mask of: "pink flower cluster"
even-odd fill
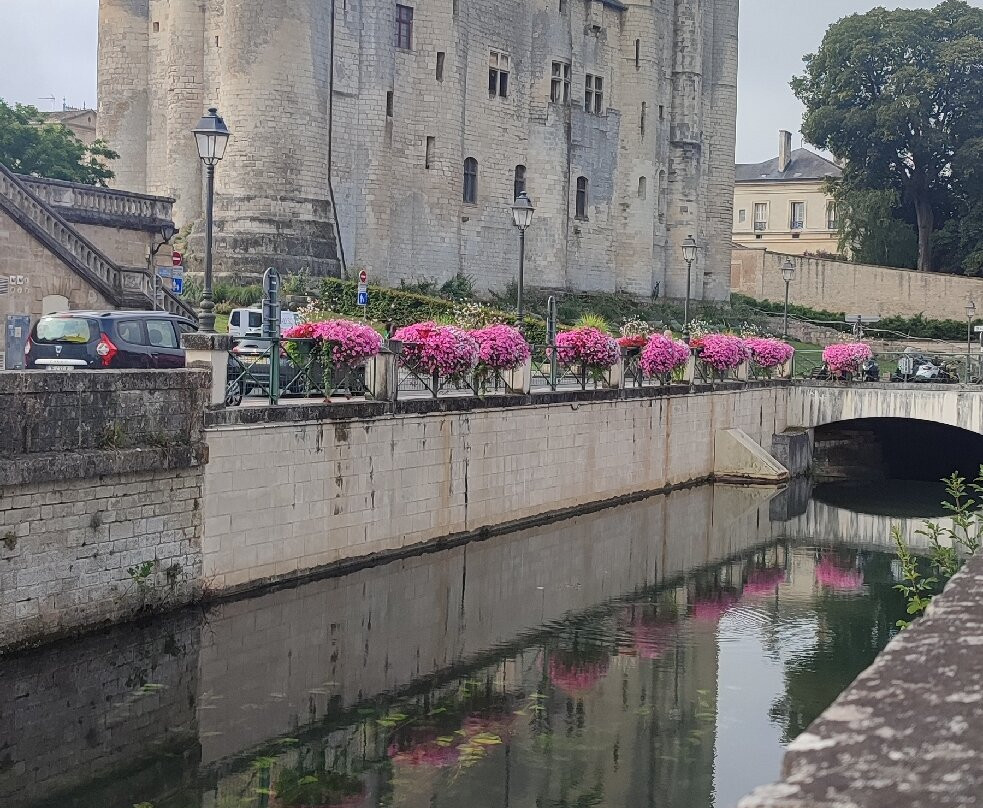
[[[833,373],[858,372],[862,364],[873,357],[871,349],[868,345],[861,343],[843,343],[827,346],[824,350],[822,356],[823,361]]]
[[[785,364],[791,359],[794,353],[794,348],[784,341],[772,338],[758,337],[751,337],[744,341],[750,360],[756,365],[762,368],[774,368]]]
[[[731,370],[739,366],[748,356],[744,341],[740,337],[723,334],[709,334],[702,338],[702,349],[699,358],[708,365],[718,371],[724,371]]]
[[[580,363],[592,369],[608,369],[617,362],[619,355],[619,347],[616,340],[592,326],[559,333],[556,337],[557,356],[560,362],[567,364]]]
[[[648,342],[642,353],[640,364],[645,375],[649,377],[668,374],[685,364],[690,356],[690,348],[683,342],[672,339],[661,334],[655,334]]]
[[[282,336],[287,339],[315,339],[331,350],[331,361],[335,364],[350,367],[357,367],[363,364],[369,359],[379,354],[382,348],[382,338],[373,328],[359,323],[343,320],[332,320],[313,323],[300,324],[285,331]]]
[[[479,345],[473,336],[457,327],[438,325],[432,321],[399,328],[393,335],[393,339],[403,343],[402,362],[415,370],[452,377],[464,375],[474,370],[478,362],[479,354]]]
[[[470,333],[478,345],[478,357],[479,365],[495,370],[513,370],[531,356],[530,347],[519,330],[511,326],[502,324],[493,324]]]

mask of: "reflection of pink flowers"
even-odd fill
[[[694,619],[702,621],[715,622],[722,618],[737,602],[737,595],[731,592],[722,592],[710,597],[694,601],[692,608],[692,615]]]
[[[412,766],[427,766],[437,768],[442,768],[456,764],[460,758],[459,736],[455,736],[455,741],[448,743],[439,743],[434,733],[431,738],[412,742],[407,748],[401,749],[395,741],[391,744],[386,752],[394,764]]]
[[[551,682],[569,695],[579,695],[589,692],[607,675],[609,663],[608,657],[595,661],[578,661],[567,663],[553,656],[549,660],[548,673]]]
[[[754,364],[762,368],[773,368],[784,364],[790,360],[795,352],[792,346],[783,341],[772,338],[753,337],[745,340],[745,345],[751,360]]]
[[[854,569],[844,568],[838,565],[832,557],[825,557],[815,566],[815,574],[816,580],[821,586],[835,590],[850,591],[855,591],[863,588],[864,580],[862,572]]]
[[[747,583],[743,587],[742,594],[747,597],[773,595],[778,587],[786,582],[787,576],[784,568],[774,567],[754,571],[749,575]]]
[[[823,361],[833,373],[855,372],[859,372],[861,365],[873,356],[871,349],[868,345],[861,343],[844,343],[827,346],[824,350],[822,356]]]
[[[686,364],[690,356],[690,349],[685,343],[657,334],[650,339],[642,354],[641,365],[643,371],[648,377],[667,374]]]
[[[673,624],[665,621],[653,621],[639,620],[632,627],[634,647],[638,657],[642,659],[653,660],[659,659],[672,647],[673,639]]]
[[[722,334],[710,334],[703,337],[700,359],[709,366],[718,371],[726,371],[736,368],[747,358],[747,354],[744,342],[740,337]]]
[[[615,364],[619,355],[618,343],[611,337],[595,328],[587,327],[557,334],[555,341],[558,359],[565,364],[580,363],[590,368],[606,370]]]

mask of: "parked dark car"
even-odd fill
[[[41,317],[32,329],[25,350],[25,367],[33,369],[69,370],[73,368],[86,369],[181,368],[185,367],[185,352],[180,346],[182,334],[196,330],[195,324],[188,319],[165,312],[137,311],[70,311]]]

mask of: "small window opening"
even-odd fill
[[[388,91],[386,98],[386,113],[387,117],[392,118],[394,110],[394,91]]]
[[[435,137],[429,135],[426,139],[425,168],[428,170],[432,167],[435,143]]]
[[[588,189],[589,183],[586,177],[581,176],[577,179],[576,202],[576,218],[580,220],[587,220],[587,213],[589,201],[588,196]]]
[[[436,59],[436,81],[443,81],[444,76],[445,52],[437,52]]]

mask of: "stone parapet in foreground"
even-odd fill
[[[973,557],[913,627],[902,632],[875,661],[806,732],[792,743],[784,759],[782,782],[759,788],[739,804],[739,808],[943,808],[980,805],[983,792],[983,557]]]

